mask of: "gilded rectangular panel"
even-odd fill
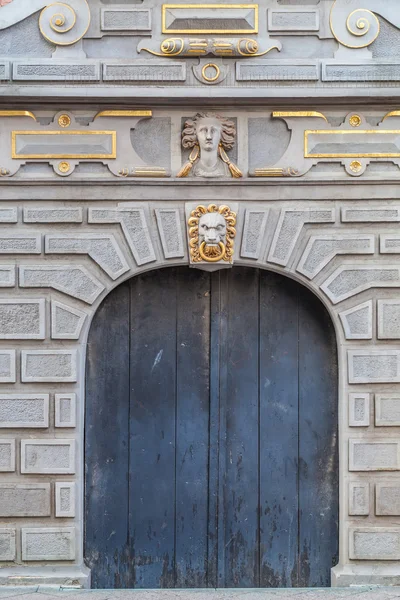
[[[116,131],[60,131],[12,131],[12,159],[18,159],[116,159]]]
[[[400,130],[306,130],[304,133],[304,158],[400,158]]]
[[[216,4],[163,4],[162,9],[162,33],[171,34],[253,34],[258,33],[258,4],[227,4],[223,5],[214,3]]]

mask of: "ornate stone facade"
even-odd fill
[[[400,77],[398,0],[317,0],[224,5],[216,1],[211,23],[208,5],[163,4],[157,0],[117,4],[98,0],[66,0],[64,12],[44,0],[1,2],[0,98],[0,344],[0,539],[1,583],[80,582],[87,587],[91,579],[83,561],[83,458],[86,342],[92,318],[105,296],[123,281],[146,270],[173,265],[212,269],[240,264],[280,272],[310,288],[326,306],[336,327],[339,357],[340,531],[340,564],[333,569],[333,585],[400,584],[400,323],[400,146],[400,99],[394,84]],[[230,261],[192,261],[188,220],[197,206],[228,206],[236,216]],[[214,165],[195,165],[201,158],[182,146],[182,129],[205,105],[223,117],[237,133],[236,142],[217,156]],[[186,162],[193,163],[194,177],[177,177]],[[244,176],[234,178],[231,165]]]

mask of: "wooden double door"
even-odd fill
[[[210,273],[184,267],[159,270],[141,275],[119,286],[106,298],[95,317],[89,336],[87,357],[85,458],[86,462],[85,559],[92,572],[93,588],[293,587],[330,586],[330,570],[337,562],[338,540],[337,375],[337,358],[333,325],[324,307],[309,291],[293,281],[271,272],[241,267]]]

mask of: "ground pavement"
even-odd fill
[[[337,600],[391,600],[400,599],[400,587],[394,588],[361,587],[328,589],[243,590],[151,590],[147,591],[137,590],[81,590],[48,586],[35,586],[22,588],[0,587],[0,600],[10,599],[17,600],[54,600],[58,599],[67,600]]]

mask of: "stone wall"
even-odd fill
[[[122,281],[144,271],[166,266],[189,264],[186,207],[213,201],[235,205],[237,216],[234,264],[270,269],[291,276],[313,290],[329,310],[337,332],[340,373],[340,564],[334,571],[333,584],[376,583],[400,583],[399,473],[400,469],[400,287],[399,245],[400,199],[397,186],[373,181],[366,185],[327,180],[298,184],[298,180],[228,180],[212,182],[181,180],[136,180],[136,185],[125,179],[55,181],[51,178],[25,182],[5,178],[1,184],[0,279],[0,428],[0,467],[2,471],[0,497],[2,581],[32,581],[33,575],[47,581],[79,580],[88,586],[87,573],[83,565],[83,460],[85,349],[91,319],[105,295]]]
[[[84,394],[86,341],[92,318],[106,294],[124,280],[146,270],[172,265],[210,266],[191,262],[188,243],[188,211],[198,204],[229,204],[237,213],[233,263],[274,270],[293,278],[310,288],[328,308],[336,329],[339,355],[340,563],[333,571],[333,585],[400,584],[400,237],[399,146],[400,114],[398,99],[400,23],[397,0],[267,0],[252,4],[217,1],[212,13],[198,0],[173,7],[158,0],[66,0],[62,9],[46,0],[0,0],[0,220],[0,583],[75,582],[90,586],[90,575],[83,562]],[[184,123],[206,107],[220,113],[236,136],[222,167],[234,177],[209,179],[182,173],[191,161],[191,150],[181,145]]]

